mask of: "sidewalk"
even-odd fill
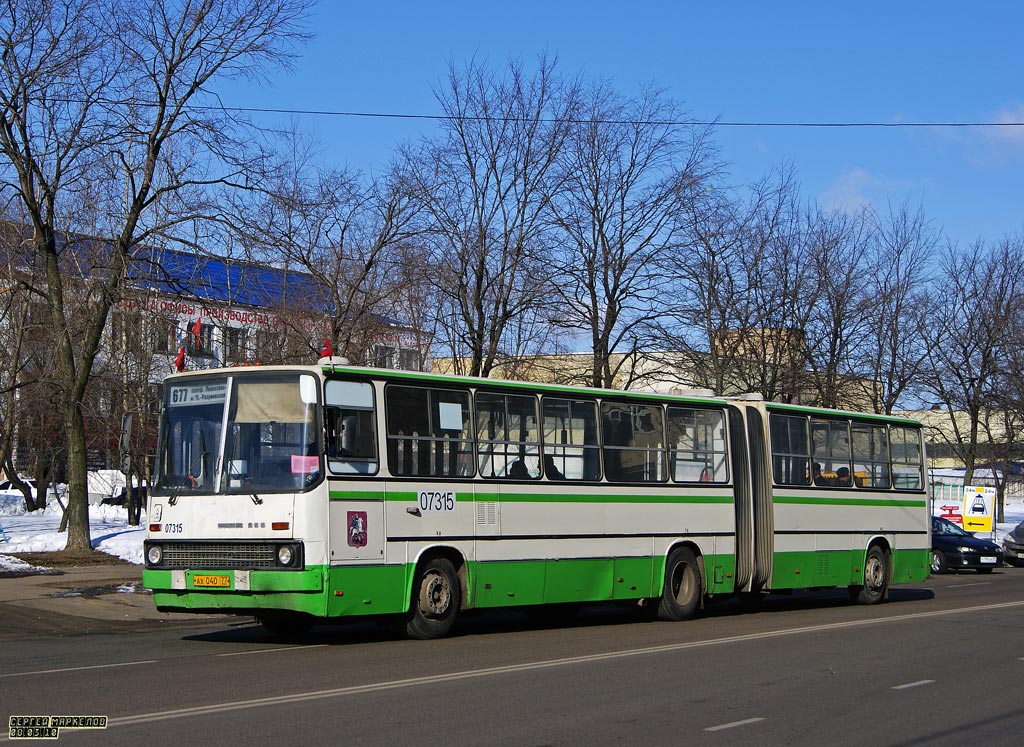
[[[152,595],[141,586],[142,567],[128,564],[106,565],[71,566],[49,569],[38,574],[12,577],[0,577],[0,605],[11,605],[47,613],[110,621],[153,621],[218,619],[224,616],[157,612]]]

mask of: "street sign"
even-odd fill
[[[969,532],[994,532],[994,512],[996,497],[996,491],[994,487],[971,486],[964,486],[961,513],[963,521],[963,528]]]

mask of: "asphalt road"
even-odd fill
[[[991,575],[938,576],[921,585],[894,587],[890,603],[868,608],[850,604],[844,591],[768,598],[758,613],[745,613],[735,601],[710,606],[701,619],[682,623],[638,622],[628,609],[588,608],[571,627],[535,627],[521,615],[507,612],[465,616],[450,639],[425,642],[403,640],[389,630],[369,624],[316,628],[305,645],[278,644],[246,620],[179,621],[137,629],[21,638],[3,643],[0,679],[0,716],[46,714],[109,716],[105,731],[61,731],[59,744],[234,744],[653,745],[905,745],[1020,744],[1024,713],[1016,683],[1024,673],[1024,569],[1004,568]]]

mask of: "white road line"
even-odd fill
[[[301,645],[268,649],[263,649],[248,651],[233,652],[216,654],[217,657],[225,657],[245,655],[263,654],[276,652],[301,651],[326,646],[329,644],[313,644],[311,645]]]
[[[982,582],[975,582],[959,584],[949,585],[945,587],[946,589],[967,588],[981,586],[985,585],[989,585],[993,582],[987,581]]]
[[[154,664],[159,662],[156,660],[143,660],[139,661],[127,662],[98,665],[93,665],[65,668],[0,674],[0,678],[4,678],[35,675],[60,673],[96,669],[130,666],[145,664]]]
[[[747,725],[759,722],[766,720],[760,716],[752,718],[705,728],[704,731],[711,732],[715,732]]]
[[[206,705],[109,719],[108,728],[251,709],[283,704],[332,698],[497,676],[505,674],[656,654],[771,638],[903,621],[1019,607],[1024,606],[1024,600],[948,610],[914,613],[903,615],[795,628],[730,637],[548,660],[429,676],[388,681],[331,689]],[[4,735],[0,735],[0,742],[5,741]]]
[[[900,685],[894,686],[890,689],[896,690],[900,690],[918,687],[929,684],[932,684],[936,681],[929,679],[908,683]]]

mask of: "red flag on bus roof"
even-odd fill
[[[333,354],[331,343],[328,337],[324,339],[324,344],[320,352],[320,357],[331,357]]]
[[[192,330],[195,340],[195,346],[198,350],[201,346],[201,339],[200,335],[201,329],[201,317],[199,317],[193,326]]]
[[[185,358],[185,350],[182,346],[174,360],[174,364],[177,372],[181,372],[184,370]]]

